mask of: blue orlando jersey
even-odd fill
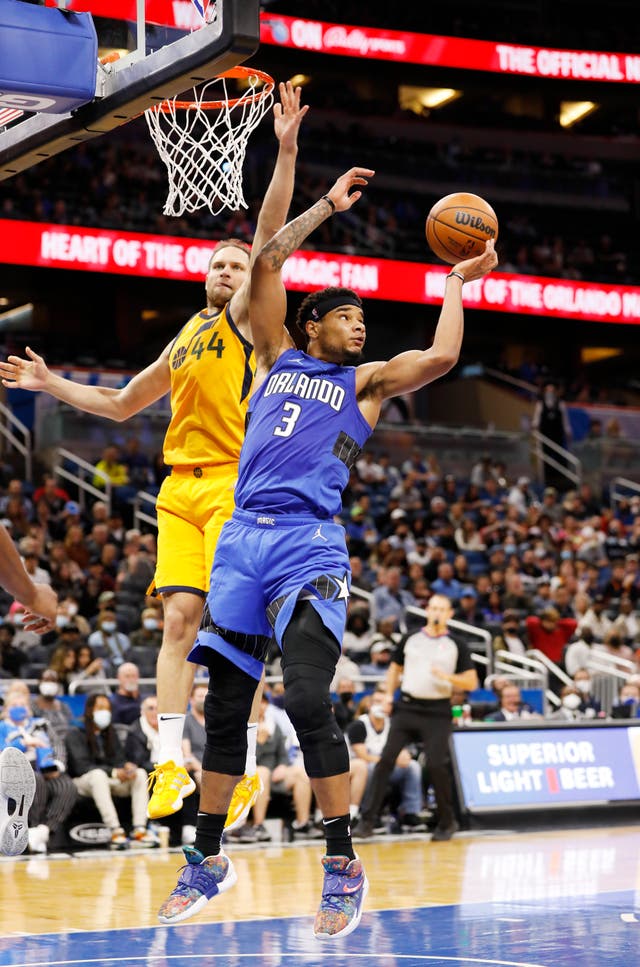
[[[358,408],[355,390],[355,368],[321,361],[299,350],[289,349],[282,354],[250,401],[247,432],[241,453],[235,496],[236,506],[246,510],[311,515],[325,519],[339,514],[342,506],[341,495],[348,481],[350,471],[372,430]]]

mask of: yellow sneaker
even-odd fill
[[[183,800],[196,790],[196,785],[184,767],[175,765],[174,761],[170,760],[159,765],[149,774],[148,785],[149,790],[153,784],[153,791],[147,807],[147,814],[150,819],[158,819],[176,813],[181,809]]]
[[[246,775],[238,782],[234,790],[233,796],[229,807],[224,829],[229,831],[238,827],[244,823],[251,809],[263,789],[263,785],[258,773],[251,776]]]

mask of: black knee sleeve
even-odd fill
[[[340,648],[336,640],[324,625],[310,602],[299,602],[284,635],[282,661],[285,709],[296,731],[303,754],[306,772],[310,778],[323,778],[349,772],[349,756],[345,740],[334,716],[329,689],[340,653]]]
[[[235,776],[244,774],[247,750],[247,724],[257,684],[256,680],[223,656],[212,651],[209,666],[210,677],[208,693],[205,700],[205,718],[206,740],[203,758],[203,770]]]

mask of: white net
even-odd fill
[[[273,104],[273,79],[261,72],[254,74],[248,69],[236,68],[208,82],[200,90],[194,89],[190,94],[191,102],[177,97],[144,112],[148,127],[159,154],[167,169],[169,190],[163,210],[165,215],[178,216],[205,208],[215,215],[226,209],[235,210],[248,207],[243,194],[243,167],[249,137]],[[250,86],[240,95],[227,90],[229,77],[246,77]]]

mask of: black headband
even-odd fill
[[[315,321],[320,319],[329,312],[339,307],[348,305],[362,308],[362,303],[358,296],[349,293],[336,296],[328,297],[319,301],[311,310],[304,320],[305,322],[311,319]]]

